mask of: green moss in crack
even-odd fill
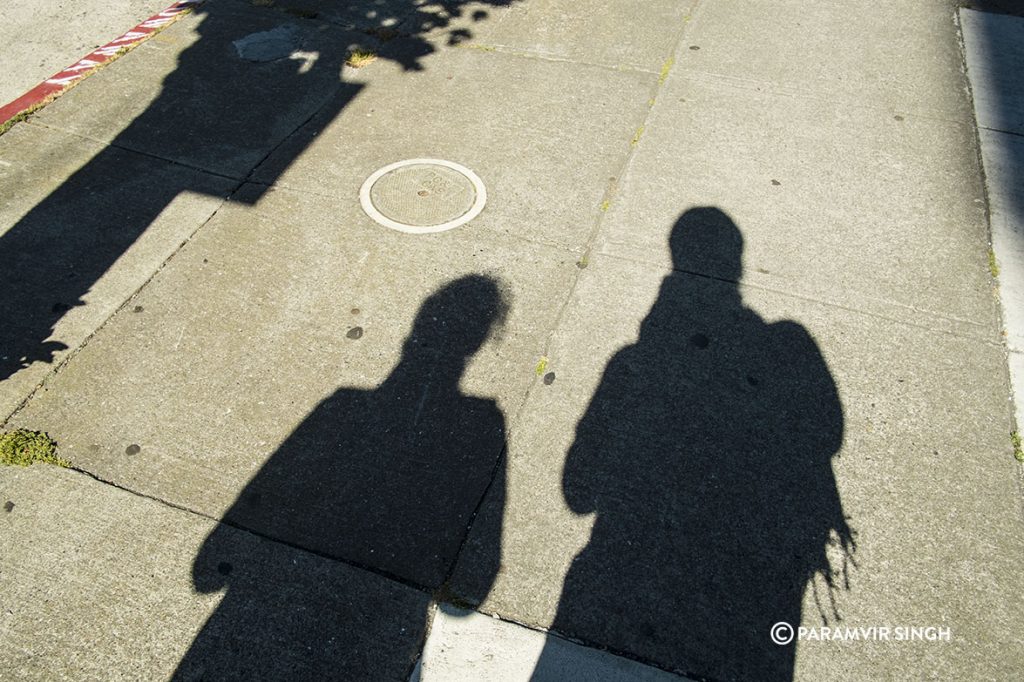
[[[9,432],[0,432],[0,464],[23,466],[28,466],[36,462],[45,462],[64,467],[70,466],[70,462],[56,455],[56,443],[44,432],[19,429]]]

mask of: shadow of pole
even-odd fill
[[[464,13],[467,0],[450,0],[439,7],[406,0],[378,1],[308,0],[324,16],[357,23],[363,32],[325,31],[322,25],[299,17],[318,13],[255,8],[233,0],[210,1],[197,10],[199,39],[181,53],[177,67],[164,81],[159,96],[99,153],[0,237],[0,382],[36,362],[50,363],[68,345],[52,337],[55,327],[68,310],[83,305],[91,288],[179,194],[186,191],[223,197],[233,185],[236,190],[279,145],[288,158],[275,160],[274,168],[236,200],[253,203],[303,151],[319,130],[332,121],[364,86],[341,81],[342,67],[351,50],[371,44],[380,58],[393,60],[409,71],[422,70],[421,58],[436,50],[426,33],[443,30]],[[254,32],[277,27],[284,52],[242,59],[236,43]],[[488,14],[478,7],[508,5],[514,0],[484,0],[473,3],[472,21],[483,21]],[[464,27],[450,30],[448,43],[459,43],[471,35]],[[298,144],[289,144],[286,153],[281,143],[301,130]]]

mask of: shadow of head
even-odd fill
[[[412,331],[404,346],[403,355],[408,358],[425,353],[446,358],[453,362],[462,362],[476,352],[504,324],[509,308],[508,295],[504,292],[496,279],[485,275],[467,275],[451,282],[430,296],[422,305],[413,325]]]
[[[675,269],[738,282],[742,272],[743,237],[738,227],[726,213],[714,207],[696,207],[683,213],[673,228],[669,242]]]

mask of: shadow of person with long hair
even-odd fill
[[[366,85],[342,80],[342,66],[353,49],[369,49],[409,71],[423,71],[423,58],[436,50],[435,43],[447,32],[450,45],[470,39],[470,29],[450,26],[466,14],[469,0],[448,0],[441,6],[403,0],[382,3],[378,0],[309,0],[289,9],[302,16],[313,14],[311,4],[328,22],[312,21],[286,12],[234,0],[212,0],[195,10],[197,39],[179,54],[176,68],[165,77],[160,94],[105,147],[10,228],[0,228],[0,382],[36,362],[49,363],[75,339],[65,337],[56,326],[70,310],[86,305],[93,286],[181,193],[188,192],[222,198],[232,194],[232,201],[255,203],[279,176]],[[480,0],[472,3],[471,23],[487,19],[486,6],[506,6],[515,0]],[[114,92],[117,85],[107,85],[115,102],[129,102],[133,93]],[[260,167],[259,182],[250,182],[244,193],[234,191]],[[334,21],[358,26],[361,30],[343,31]],[[274,152],[274,164],[262,163]],[[131,108],[125,103],[108,109]]]
[[[319,404],[251,480],[200,549],[193,567],[194,588],[204,594],[226,589],[222,602],[206,623],[178,667],[176,680],[239,678],[356,679],[369,675],[367,656],[391,654],[380,641],[367,641],[375,632],[423,632],[425,613],[412,619],[385,600],[360,609],[353,584],[324,584],[322,576],[292,565],[289,558],[279,576],[258,563],[265,559],[240,550],[237,528],[381,574],[423,590],[437,590],[446,582],[476,510],[489,485],[504,497],[505,420],[494,399],[465,395],[459,387],[468,362],[505,318],[508,303],[494,278],[468,275],[449,284],[425,301],[406,340],[400,362],[376,390],[342,388]],[[492,582],[499,566],[500,536],[488,540],[487,560]]]
[[[742,302],[740,291],[742,235],[723,211],[705,207],[684,212],[669,238],[675,270],[664,279],[657,300],[642,324],[637,342],[619,351],[610,361],[567,455],[562,481],[564,497],[574,513],[595,516],[591,539],[568,570],[553,630],[712,679],[787,680],[793,677],[795,644],[776,645],[769,636],[773,624],[781,621],[799,626],[805,591],[818,575],[830,598],[839,584],[826,552],[831,543],[844,551],[842,575],[855,544],[845,518],[831,465],[843,438],[843,412],[834,382],[815,341],[802,326],[791,320],[768,323]],[[552,650],[546,649],[535,670],[534,680],[557,677]],[[836,616],[834,602],[820,607],[825,617]]]

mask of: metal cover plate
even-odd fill
[[[360,191],[360,199],[363,210],[375,221],[389,228],[408,233],[419,234],[441,232],[462,225],[476,217],[483,209],[486,202],[486,189],[477,175],[465,167],[450,161],[435,159],[411,159],[390,164],[372,174],[364,183]]]

